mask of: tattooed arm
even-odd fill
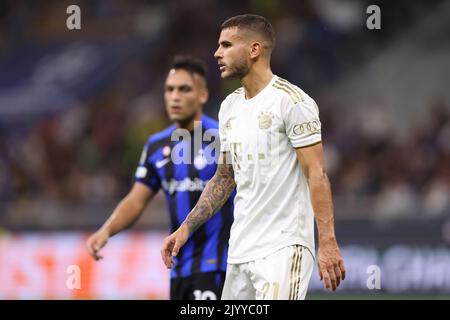
[[[167,268],[171,268],[174,264],[173,257],[177,255],[180,249],[186,242],[189,236],[193,232],[217,212],[227,200],[235,187],[234,172],[227,153],[221,153],[218,166],[215,174],[207,184],[195,206],[178,229],[164,240],[161,250],[161,256]]]
[[[226,164],[225,162],[226,154],[222,153],[216,172],[212,179],[208,182],[197,203],[186,218],[183,224],[186,224],[191,234],[193,232],[211,217],[220,209],[230,196],[235,187],[234,174],[233,169],[231,164]]]

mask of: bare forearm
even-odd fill
[[[194,231],[205,222],[220,209],[230,196],[235,186],[233,171],[231,165],[219,165],[217,172],[207,184],[196,205],[189,214],[184,222],[187,226],[191,234]]]
[[[141,215],[145,207],[144,203],[137,202],[132,200],[128,195],[119,203],[107,221],[103,224],[102,229],[106,230],[110,236],[112,236],[127,228],[131,227],[138,219]]]
[[[311,172],[308,180],[312,204],[316,220],[319,235],[319,239],[326,239],[335,238],[334,223],[333,207],[330,182],[327,175],[324,171]]]

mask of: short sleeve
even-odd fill
[[[226,109],[225,111],[226,105],[226,101],[227,100],[223,101],[220,108],[218,117],[219,123],[219,127],[220,147],[220,151],[222,152],[226,152],[230,151],[230,147],[229,143],[227,139],[227,128],[229,125],[228,120],[225,114],[226,114]]]
[[[321,141],[321,123],[319,117],[319,112],[318,107],[314,100],[308,96],[304,100],[294,104],[291,99],[286,99],[284,107],[284,118],[287,136],[289,140],[294,148],[305,147],[317,143]]]
[[[140,182],[144,184],[150,188],[156,193],[160,189],[161,185],[161,180],[156,170],[150,160],[150,156],[149,152],[148,152],[151,144],[147,143],[144,148],[141,155],[137,169],[135,173],[135,181]]]

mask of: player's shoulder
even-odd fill
[[[218,121],[204,114],[202,116],[202,124],[205,129],[217,129],[218,127]]]
[[[288,100],[295,105],[301,103],[307,103],[313,99],[298,86],[287,80],[278,76],[277,75],[272,84],[272,91],[274,92],[275,96],[280,98],[284,100]]]
[[[223,105],[231,105],[238,100],[243,98],[245,95],[245,91],[243,87],[240,87],[227,95],[222,104]]]
[[[153,147],[163,143],[170,139],[170,138],[172,134],[176,128],[175,124],[172,125],[163,130],[150,135],[147,140],[146,144],[147,148]]]
[[[319,112],[318,107],[314,99],[298,86],[278,76],[272,84],[272,89],[274,93],[274,97],[277,97],[283,101],[285,106],[286,105],[289,107],[300,106],[303,108],[310,109],[314,112]]]
[[[228,94],[222,102],[220,107],[219,114],[219,120],[222,119],[231,113],[233,109],[233,106],[237,105],[240,100],[244,98],[245,98],[245,91],[243,87],[241,87]]]
[[[207,130],[211,132],[209,133],[217,134],[215,133],[214,133],[217,129],[217,133],[218,135],[219,126],[219,122],[216,120],[204,114],[202,116],[202,122],[203,130]]]
[[[229,94],[228,97],[235,97],[245,94],[245,91],[243,87],[240,87],[238,88]]]

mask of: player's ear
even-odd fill
[[[258,42],[254,42],[251,44],[250,53],[250,58],[254,59],[261,55],[262,45],[262,43]]]
[[[200,100],[201,104],[205,104],[208,100],[209,96],[209,92],[207,88],[203,88],[202,90],[201,88],[200,95]]]
[[[197,92],[198,92],[198,97],[199,101],[201,104],[205,104],[208,100],[209,96],[209,94],[207,86],[206,79],[201,77],[197,75],[195,75],[194,79],[195,83],[195,87]]]

